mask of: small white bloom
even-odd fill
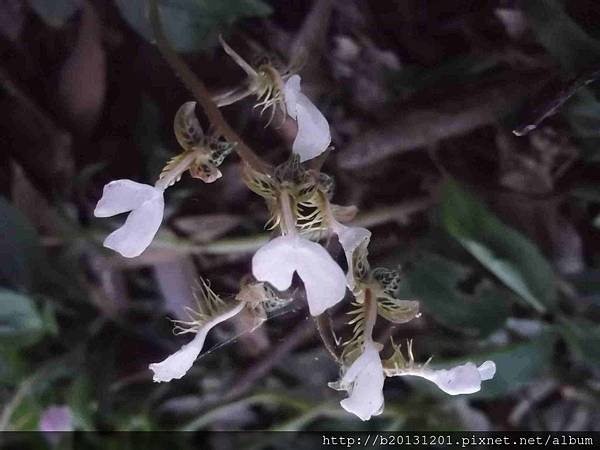
[[[353,289],[355,284],[354,273],[354,253],[364,242],[368,242],[371,237],[371,232],[365,228],[359,227],[349,227],[336,222],[333,228],[334,232],[338,235],[339,242],[343,249],[346,257],[348,268],[347,278],[348,288]]]
[[[318,244],[295,235],[286,235],[275,238],[259,249],[255,254],[252,260],[252,269],[254,277],[259,281],[267,281],[280,291],[288,289],[291,285],[294,272],[298,273],[304,284],[309,308],[311,315],[316,316],[321,314],[344,298],[346,289],[346,280],[343,272],[323,247]]]
[[[383,389],[385,377],[378,349],[373,341],[366,340],[363,352],[352,364],[343,376],[338,385],[340,389],[346,390],[350,393],[349,397],[340,402],[341,406],[347,411],[357,416],[364,421],[368,420],[374,415],[379,415],[383,411],[384,403]]]
[[[293,75],[286,82],[284,86],[284,95],[287,112],[289,116],[297,121],[298,131],[292,147],[293,152],[299,155],[301,162],[317,157],[327,149],[331,141],[331,137],[329,125],[327,121],[323,115],[307,96],[301,93],[300,84],[301,78],[297,75]]]
[[[433,370],[426,367],[415,369],[409,369],[397,375],[402,376],[416,376],[424,378],[434,383],[443,391],[450,395],[467,394],[478,392],[481,388],[481,382],[492,379],[495,375],[496,367],[494,361],[486,361],[478,367],[471,362],[448,369]]]
[[[187,344],[185,344],[182,348],[159,363],[150,364],[149,368],[154,372],[153,380],[156,382],[168,382],[174,379],[179,379],[183,377],[191,367],[203,348],[206,337],[209,331],[215,326],[239,313],[246,304],[241,302],[235,307],[212,319],[199,328],[193,340]]]
[[[150,245],[162,222],[164,209],[163,189],[125,179],[109,182],[104,188],[103,194],[94,211],[95,217],[108,217],[131,211],[124,225],[109,235],[104,242],[104,246],[119,252],[122,256],[131,258],[139,255]]]

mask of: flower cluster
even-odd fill
[[[344,224],[352,216],[354,209],[333,204],[334,183],[331,177],[303,163],[319,156],[329,148],[331,137],[329,125],[324,116],[301,90],[301,77],[286,71],[279,71],[269,63],[254,68],[223,41],[223,48],[248,76],[242,86],[212,99],[217,107],[223,107],[250,96],[256,97],[255,106],[264,111],[271,109],[270,124],[276,113],[297,122],[297,131],[288,160],[275,168],[263,171],[243,160],[242,177],[248,188],[264,199],[271,216],[267,226],[277,235],[256,252],[252,259],[252,279],[244,283],[235,298],[223,301],[203,280],[199,290],[197,310],[189,310],[190,321],[175,321],[175,332],[195,334],[189,343],[161,362],[149,365],[156,382],[167,382],[185,375],[201,352],[208,333],[213,327],[246,309],[255,316],[257,326],[264,321],[267,313],[286,305],[294,295],[290,293],[295,273],[302,281],[310,315],[319,316],[349,297],[350,316],[348,337],[340,346],[341,379],[329,386],[349,393],[340,406],[365,421],[382,412],[384,404],[383,390],[385,377],[417,376],[428,380],[450,395],[474,393],[480,389],[482,381],[491,379],[495,372],[495,364],[489,360],[478,366],[470,362],[450,369],[431,369],[429,363],[415,364],[410,341],[406,356],[392,343],[394,351],[390,359],[382,360],[379,354],[384,346],[373,339],[373,332],[378,316],[396,324],[405,323],[419,316],[419,302],[400,298],[398,293],[401,275],[398,271],[371,267],[368,260],[369,230]],[[179,109],[174,120],[175,135],[183,151],[168,163],[153,187],[129,180],[118,180],[107,184],[94,212],[98,218],[130,212],[124,225],[106,238],[104,245],[127,257],[136,257],[149,246],[161,224],[164,207],[163,192],[187,172],[209,184],[222,176],[218,167],[239,142],[227,142],[217,134],[205,135],[195,114],[195,102],[188,102]],[[336,236],[345,256],[346,273],[319,241],[329,236]]]

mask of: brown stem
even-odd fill
[[[237,144],[235,149],[240,158],[246,162],[254,169],[260,172],[267,172],[271,170],[271,166],[260,158],[242,139],[231,127],[227,122],[212,99],[205,85],[191,70],[170,44],[164,33],[160,20],[159,12],[157,4],[157,0],[149,0],[150,9],[149,12],[149,17],[152,29],[156,39],[156,43],[162,55],[170,66],[178,75],[186,87],[190,90],[205,112],[210,122],[221,135],[230,142]]]
[[[339,363],[341,359],[341,352],[339,347],[335,341],[334,336],[332,322],[330,315],[322,314],[314,318],[314,319],[318,333],[325,347],[335,361]]]
[[[373,330],[377,317],[377,300],[373,297],[371,289],[368,286],[365,290],[364,303],[364,307],[366,311],[365,318],[365,324],[364,335],[366,340],[372,341]]]

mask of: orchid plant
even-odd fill
[[[153,186],[124,179],[107,183],[94,212],[97,217],[107,217],[129,212],[125,224],[107,237],[103,245],[129,258],[138,256],[150,245],[161,224],[164,207],[164,191],[179,180],[185,172],[207,183],[216,182],[222,175],[218,168],[233,150],[240,156],[242,179],[249,188],[264,199],[271,216],[267,226],[276,236],[254,254],[251,266],[252,278],[244,282],[238,294],[229,300],[221,299],[202,279],[196,310],[189,310],[190,321],[175,321],[175,332],[194,334],[193,340],[162,361],[149,366],[156,382],[166,382],[183,377],[201,353],[207,335],[212,328],[246,309],[252,313],[258,326],[265,320],[266,313],[285,306],[294,294],[290,293],[295,273],[302,280],[310,314],[318,318],[341,302],[350,307],[349,336],[337,349],[329,349],[340,366],[341,378],[329,387],[349,393],[340,403],[344,409],[365,421],[382,412],[384,405],[383,389],[386,376],[417,376],[428,380],[450,395],[467,394],[479,391],[482,382],[495,376],[495,364],[489,360],[478,366],[470,362],[448,369],[433,370],[428,363],[416,364],[413,356],[412,342],[408,342],[405,355],[392,341],[393,356],[384,360],[379,356],[384,346],[374,339],[373,332],[378,317],[397,324],[405,323],[420,316],[418,301],[401,299],[398,292],[401,275],[399,271],[370,267],[367,252],[372,233],[367,229],[344,224],[356,210],[333,204],[334,182],[332,178],[306,163],[323,154],[331,144],[331,132],[326,118],[306,95],[301,92],[301,77],[288,71],[280,71],[270,64],[253,67],[221,39],[223,48],[248,76],[243,85],[214,98],[171,48],[162,32],[155,2],[151,2],[150,17],[161,52],[191,90],[211,122],[211,132],[205,134],[195,113],[197,102],[186,102],[174,117],[174,133],[183,151],[169,161]],[[231,128],[218,109],[251,96],[256,97],[255,105],[262,113],[270,109],[269,126],[277,113],[296,122],[297,131],[288,160],[275,168],[260,159]],[[320,242],[335,235],[344,253],[346,273]]]

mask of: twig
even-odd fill
[[[570,81],[552,97],[531,113],[529,117],[513,130],[513,133],[518,136],[522,136],[526,135],[537,128],[546,118],[555,114],[561,106],[582,88],[600,79],[600,69],[596,68],[587,71]]]
[[[204,84],[191,70],[170,44],[163,31],[160,19],[159,12],[156,0],[149,0],[150,9],[149,15],[150,22],[156,39],[156,43],[161,53],[167,62],[171,67],[179,76],[184,84],[191,92],[202,107],[210,122],[221,135],[230,142],[237,144],[235,150],[241,159],[248,163],[251,167],[260,172],[267,172],[271,170],[271,166],[261,159],[242,139],[227,122],[212,99],[211,95]]]
[[[431,145],[443,139],[464,134],[483,126],[493,123],[510,110],[513,105],[526,93],[530,86],[526,79],[520,79],[484,86],[472,91],[464,91],[429,106],[416,106],[404,111],[396,118],[382,126],[363,133],[339,153],[339,166],[345,169],[358,169],[383,160],[388,157]]]

